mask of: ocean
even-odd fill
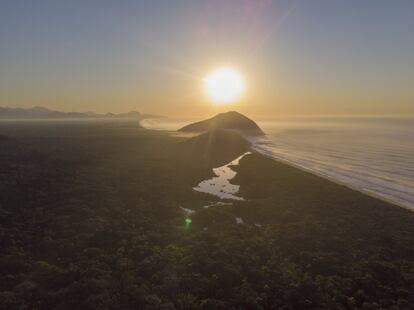
[[[258,125],[266,132],[267,138],[254,141],[254,148],[263,154],[288,163],[339,183],[410,209],[414,211],[414,118],[281,118],[269,120],[257,121]],[[190,122],[186,120],[169,120],[162,123],[152,123],[152,128],[175,130]]]

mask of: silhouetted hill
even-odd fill
[[[214,130],[210,130],[195,137],[193,137],[181,143],[180,146],[184,159],[189,158],[188,162],[194,162],[194,158],[199,158],[199,162],[206,162],[213,167],[217,167],[227,163],[249,150],[250,143],[239,134],[236,132],[225,130],[218,129]]]
[[[229,112],[223,113],[217,115],[212,118],[202,121],[190,124],[178,130],[180,131],[187,132],[201,132],[209,130],[220,129],[225,129],[237,131],[245,135],[255,136],[266,135],[254,121],[239,113],[234,111]]]
[[[143,114],[139,112],[135,111],[131,111],[127,113],[114,114],[114,113],[99,114],[94,112],[65,112],[47,109],[48,108],[42,107],[37,106],[35,107],[26,109],[20,108],[0,107],[0,118],[5,119],[51,119],[68,118],[66,119],[75,118],[121,118],[140,119],[159,118],[163,118],[163,116],[154,115],[150,114]]]

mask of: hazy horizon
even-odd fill
[[[169,116],[183,116],[200,117],[234,109],[252,116],[354,115],[359,116],[414,115],[414,73],[412,69],[414,65],[414,2],[400,1],[283,1],[260,0],[256,1],[171,1],[167,2],[153,1],[75,1],[67,2],[42,0],[34,2],[5,0],[0,5],[0,38],[3,43],[0,48],[0,106],[21,107],[44,106],[54,110],[104,113],[109,112],[118,113],[132,110]],[[216,68],[229,65],[237,69],[246,81],[246,92],[237,103],[224,105],[213,104],[203,93],[201,84],[206,75]]]
[[[33,108],[44,108],[53,111],[68,113],[95,113],[99,115],[112,114],[124,114],[130,112],[138,112],[142,114],[155,115],[165,117],[172,119],[193,120],[206,118],[214,116],[220,113],[225,113],[231,111],[235,111],[241,113],[238,109],[234,107],[225,106],[212,109],[203,113],[188,115],[190,114],[178,114],[154,113],[150,111],[141,110],[138,106],[136,108],[132,107],[131,110],[119,110],[118,112],[110,111],[104,111],[100,112],[92,110],[81,110],[59,109],[55,109],[48,106],[30,106],[26,107],[12,106],[0,106],[0,108],[5,108],[16,109],[20,108],[29,110]],[[414,118],[414,114],[359,114],[283,114],[264,114],[242,113],[251,118],[258,120],[269,120],[282,119],[284,118],[289,119],[312,118],[316,119],[319,118],[336,118],[340,119],[345,118],[355,118],[353,119],[362,118],[394,118],[409,119]]]

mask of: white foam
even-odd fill
[[[414,122],[407,119],[383,120],[357,120],[353,119],[328,123],[324,122],[314,123],[307,121],[285,124],[267,123],[265,130],[268,134],[268,139],[262,139],[254,141],[254,149],[263,154],[286,162],[316,174],[361,191],[405,207],[414,210],[414,141],[411,136],[414,131]]]

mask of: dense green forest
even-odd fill
[[[256,154],[249,155],[242,159],[234,183],[241,185],[241,195],[247,199],[217,206],[215,197],[191,190],[197,183],[211,175],[211,162],[189,150],[186,139],[160,132],[145,130],[133,123],[0,123],[0,264],[0,309],[414,309],[414,214],[402,208],[380,201],[318,177]],[[188,216],[180,207],[195,210],[190,223],[185,223]],[[242,218],[244,223],[238,224],[235,218]]]

